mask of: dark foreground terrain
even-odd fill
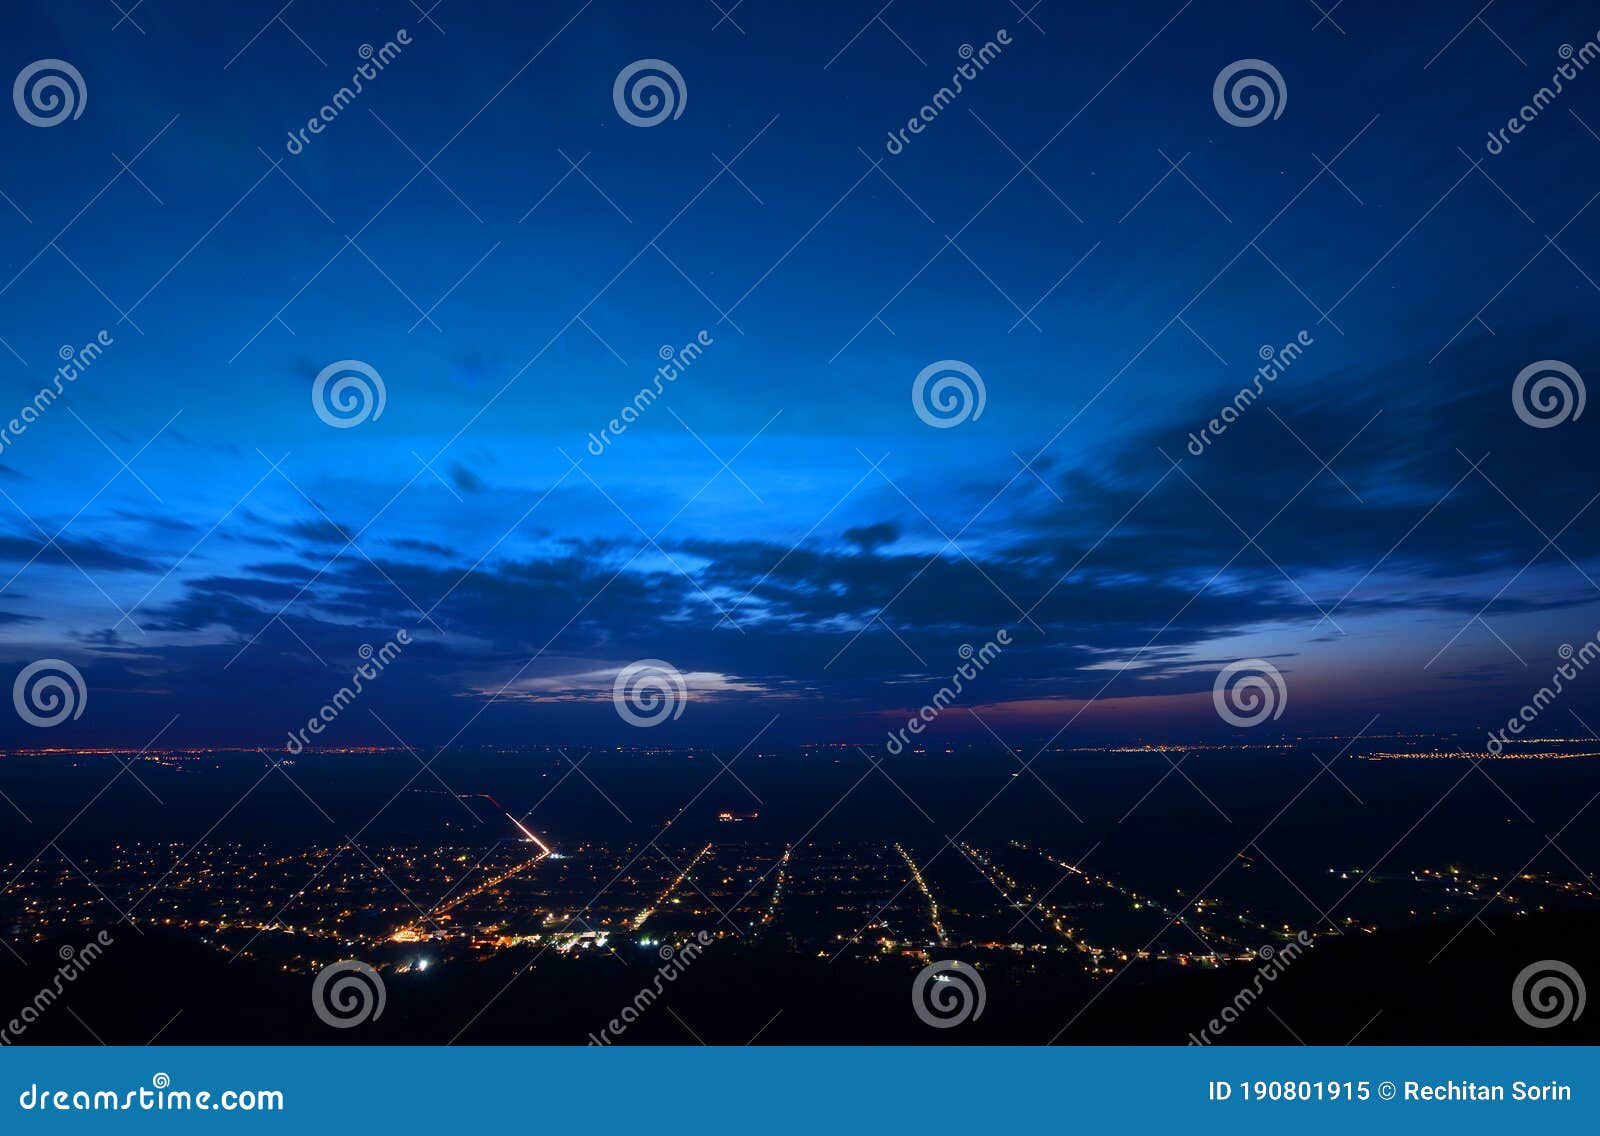
[[[530,968],[506,951],[481,964],[460,963],[387,978],[382,1017],[347,1030],[328,1027],[312,1012],[309,977],[245,959],[235,963],[156,928],[138,936],[124,930],[113,946],[17,1039],[18,1044],[234,1044],[584,1044],[655,981],[656,955],[542,958]],[[835,962],[714,944],[613,1040],[622,1044],[1041,1044],[1184,1044],[1254,982],[1258,967],[1242,962],[1203,972],[1135,961],[1120,975],[1091,979],[1058,966],[1021,963],[1007,953],[976,961],[988,995],[982,1016],[946,1030],[928,1027],[914,1014],[910,993],[919,964],[905,959]],[[1547,1030],[1528,1026],[1514,1012],[1510,991],[1517,973],[1558,944],[1579,974],[1600,974],[1600,917],[1569,913],[1322,940],[1292,963],[1214,1039],[1217,1044],[1600,1044],[1600,1025],[1592,1012]],[[47,967],[13,965],[0,972],[0,1004],[19,1008],[33,1001]],[[27,953],[44,960],[55,944],[36,944]]]

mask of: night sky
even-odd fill
[[[43,58],[69,61],[82,76],[81,114],[44,127],[0,115],[0,423],[51,386],[63,345],[111,344],[0,452],[0,633],[7,681],[40,658],[72,662],[87,684],[83,715],[46,731],[0,715],[0,744],[281,744],[384,642],[412,639],[322,738],[331,744],[700,743],[780,742],[883,739],[1000,630],[1012,641],[937,721],[931,737],[1005,742],[1231,736],[1211,697],[1221,667],[1267,659],[1285,678],[1284,713],[1255,732],[1478,728],[1511,715],[1600,624],[1597,410],[1539,429],[1512,405],[1517,374],[1544,359],[1600,374],[1600,60],[1492,154],[1488,141],[1600,27],[1597,5],[1444,3],[1208,2],[890,4],[710,3],[416,4],[209,4],[91,0],[7,6],[5,76]],[[665,660],[685,677],[684,712],[652,731],[635,730],[613,708],[614,677],[637,660]],[[382,414],[335,429],[312,406],[318,373],[344,359],[365,362],[384,386]],[[934,429],[910,397],[923,368],[955,359],[982,376],[982,415]],[[1212,83],[1236,59],[1267,60],[1281,77],[1276,117],[1237,127],[1218,113]],[[635,127],[612,101],[618,73],[639,59],[667,60],[681,77],[676,115]],[[590,447],[674,349],[702,351],[610,445]],[[1289,342],[1303,352],[1208,446],[1189,442]],[[1002,28],[1007,40],[908,143],[889,141]],[[319,133],[291,142],[376,47],[399,49]],[[1539,731],[1584,736],[1596,680],[1585,675]]]

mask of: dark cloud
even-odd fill
[[[394,548],[446,558],[455,555],[454,551],[442,543],[414,538],[396,538],[386,541],[387,545]]]
[[[23,536],[0,536],[0,562],[49,566],[117,571],[161,571],[153,561],[132,551],[116,547],[109,542],[90,538],[60,537],[54,540]]]
[[[864,553],[870,555],[880,547],[893,544],[901,535],[900,527],[892,522],[881,522],[876,524],[846,529],[842,535],[845,541],[854,545]]]
[[[483,493],[486,489],[486,485],[475,473],[464,465],[459,463],[453,463],[449,469],[450,477],[456,488],[468,493]]]
[[[1481,457],[1481,400],[1504,396],[1504,360],[1486,357],[1453,378],[1448,397],[1411,396],[1386,370],[1344,375],[1256,405],[1197,458],[1184,450],[1185,427],[1227,391],[1205,393],[1076,465],[1047,455],[1032,465],[1046,480],[969,479],[964,492],[993,506],[953,546],[903,497],[884,495],[881,519],[794,544],[750,537],[664,540],[660,554],[634,537],[562,537],[537,556],[500,552],[469,570],[448,566],[458,551],[446,541],[399,535],[364,543],[409,555],[372,557],[343,547],[353,532],[316,515],[274,524],[252,514],[250,524],[319,555],[185,578],[180,596],[140,617],[148,632],[224,633],[236,645],[257,637],[288,657],[330,659],[405,627],[424,645],[394,687],[444,702],[485,697],[526,666],[535,678],[565,664],[580,672],[660,657],[686,671],[727,676],[727,705],[785,698],[868,719],[954,669],[961,645],[981,645],[1006,628],[1013,644],[983,678],[985,703],[1202,693],[1227,658],[1212,645],[1269,627],[1300,629],[1302,643],[1341,644],[1348,620],[1436,616],[1447,623],[1490,609],[1495,618],[1541,616],[1594,603],[1594,591],[1570,564],[1568,586],[1535,594],[1494,594],[1528,560],[1559,568],[1566,558],[1545,544],[1534,515],[1582,508],[1581,487],[1545,491],[1549,458],[1594,466],[1584,447],[1502,429],[1481,475],[1457,452]],[[1486,686],[1507,680],[1505,666],[1479,663],[1442,670],[1441,683]],[[212,656],[165,649],[168,685],[202,687],[210,676],[180,661]],[[1600,551],[1594,524],[1571,527],[1558,543],[1580,563]],[[533,711],[558,695],[516,689],[505,696]],[[465,466],[451,467],[457,485],[481,485]],[[1307,665],[1291,651],[1277,656],[1289,671]],[[109,635],[93,641],[109,650],[127,641]]]

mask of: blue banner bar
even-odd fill
[[[1452,1132],[1504,1131],[1510,1123],[1539,1125],[1553,1131],[1595,1130],[1598,1068],[1594,1048],[975,1048],[473,1048],[156,1047],[23,1049],[0,1051],[0,1128],[10,1134],[64,1126],[148,1130],[195,1123],[217,1130],[219,1121],[299,1132],[453,1131],[490,1125],[552,1133],[741,1128],[766,1133],[993,1131],[1024,1125],[1037,1132],[1082,1131],[1089,1127],[1170,1124],[1182,1132],[1376,1132],[1447,1124]]]

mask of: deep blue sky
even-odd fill
[[[46,129],[0,115],[0,382],[6,418],[49,382],[59,348],[107,331],[115,343],[0,459],[0,625],[8,676],[41,656],[72,660],[91,690],[83,718],[45,733],[6,716],[0,737],[17,745],[146,741],[177,714],[166,740],[277,743],[345,681],[359,649],[410,629],[417,639],[329,738],[392,742],[373,710],[408,742],[741,741],[778,713],[773,741],[876,737],[1003,626],[1016,642],[941,722],[950,736],[987,737],[965,708],[1013,739],[1210,735],[1220,728],[1209,693],[1219,666],[1247,656],[1272,659],[1291,692],[1279,730],[1470,726],[1511,714],[1599,624],[1596,512],[1579,513],[1597,490],[1596,416],[1534,430],[1512,413],[1511,380],[1541,358],[1598,373],[1600,137],[1600,69],[1583,75],[1498,157],[1484,143],[1600,25],[1600,5],[1454,4],[1312,3],[1129,2],[1115,5],[895,4],[784,5],[747,0],[724,22],[713,4],[438,5],[429,23],[412,3],[275,4],[142,3],[122,25],[116,6],[96,1],[11,4],[4,17],[6,77],[47,56],[73,62],[89,90],[83,116]],[[636,659],[664,659],[691,676],[688,712],[649,735],[623,725],[609,703],[612,675]],[[381,420],[333,430],[311,412],[310,385],[325,364],[353,357],[381,373],[388,398]],[[942,358],[968,361],[988,390],[982,419],[932,430],[911,411],[911,380]],[[1219,70],[1248,56],[1271,61],[1288,87],[1282,116],[1245,130],[1222,121],[1210,96]],[[688,87],[682,117],[640,130],[614,110],[612,80],[640,57],[671,61]],[[704,332],[713,345],[602,457],[584,445],[650,379],[659,349]],[[1185,441],[1252,379],[1258,350],[1306,333],[1312,345],[1241,420],[1197,458]],[[298,156],[285,140],[350,79],[361,43],[380,45],[406,27],[413,42]],[[884,143],[999,27],[1013,41],[901,155]],[[1548,730],[1582,732],[1563,709]]]

